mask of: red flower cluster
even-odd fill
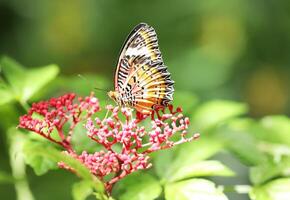
[[[62,146],[69,152],[73,152],[71,145],[71,139],[73,131],[76,125],[83,120],[87,119],[100,110],[99,103],[98,99],[91,94],[89,97],[83,98],[79,97],[76,101],[76,95],[72,93],[61,96],[62,97],[57,98],[52,98],[47,101],[42,101],[37,103],[33,103],[32,106],[27,115],[20,116],[20,121],[18,127],[26,129],[37,133],[49,140]],[[51,136],[53,131],[57,132],[60,139],[59,141]],[[70,124],[67,134],[64,133],[64,127],[66,124]]]
[[[21,117],[19,127],[33,131],[54,142],[64,147],[66,151],[69,155],[83,163],[92,173],[105,183],[107,191],[110,192],[113,185],[119,180],[129,174],[139,169],[146,169],[152,166],[149,160],[148,154],[157,150],[169,148],[175,145],[193,140],[197,138],[199,134],[186,137],[189,124],[189,119],[183,116],[181,109],[173,110],[172,106],[160,111],[156,111],[157,117],[151,116],[151,124],[146,123],[150,116],[136,113],[130,108],[124,108],[114,107],[110,105],[106,106],[107,113],[104,119],[97,117],[92,120],[92,115],[100,111],[99,102],[92,94],[84,99],[80,98],[76,101],[74,94],[69,94],[61,97],[33,104],[28,114]],[[73,131],[76,124],[86,119],[85,127],[87,131],[87,136],[103,147],[102,151],[97,152],[90,154],[84,150],[79,156],[74,150],[70,141]],[[61,139],[60,141],[52,138],[51,133],[55,129]],[[179,131],[180,135],[179,140],[171,140],[172,136]],[[64,128],[65,123],[70,123],[69,131],[65,134]],[[62,162],[59,167],[75,171]],[[39,119],[34,117],[35,113],[43,117]],[[108,180],[108,177],[113,177]]]

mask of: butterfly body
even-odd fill
[[[174,81],[171,80],[171,76],[163,62],[161,54],[158,45],[156,32],[152,27],[144,23],[141,23],[135,27],[128,37],[122,49],[115,75],[115,91],[110,91],[108,94],[118,105],[123,106],[132,107],[144,114],[150,114],[155,109],[161,107],[166,107],[173,98],[174,87],[173,89]]]

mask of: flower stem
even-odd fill
[[[15,188],[17,196],[17,200],[34,200],[33,194],[30,190],[29,185],[26,178],[26,166],[24,160],[23,154],[21,153],[23,144],[23,138],[18,134],[12,134],[14,135],[9,138],[11,138],[10,143],[10,150],[9,154],[10,158],[10,163],[14,179],[18,181],[15,182]]]

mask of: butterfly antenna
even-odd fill
[[[101,88],[95,87],[93,88],[96,90],[103,91],[107,92],[107,90]]]
[[[80,74],[78,74],[78,77],[84,80],[89,86],[90,87],[95,89],[96,90],[103,91],[107,92],[107,90],[100,88],[94,87],[90,81],[89,83],[89,80],[87,78]]]
[[[106,105],[108,105],[111,99],[107,96],[106,101]]]

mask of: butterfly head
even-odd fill
[[[117,104],[119,101],[119,93],[115,91],[110,91],[107,93],[109,97],[115,101]]]

